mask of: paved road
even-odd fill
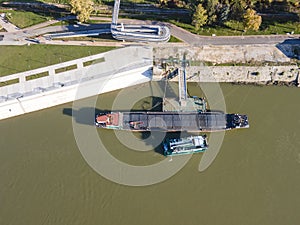
[[[172,35],[186,43],[190,45],[196,46],[207,45],[243,45],[266,44],[276,44],[281,43],[288,39],[294,41],[289,43],[300,44],[300,35],[262,35],[240,36],[216,36],[214,37],[197,35],[189,32],[173,24],[154,21],[143,21],[131,19],[119,19],[119,22],[126,24],[148,24],[146,25],[153,24],[164,24],[170,28]],[[98,18],[93,18],[94,21]]]
[[[239,36],[221,36],[217,37],[203,36],[193,34],[183,29],[172,24],[168,24],[171,30],[172,35],[191,45],[197,46],[206,45],[243,45],[266,44],[276,44],[281,43],[288,39],[291,39],[290,43],[295,43],[300,44],[300,35],[261,35]]]
[[[120,19],[119,22],[126,24],[164,24],[170,28],[172,35],[180,39],[184,42],[190,45],[196,46],[209,45],[244,45],[267,44],[275,44],[282,43],[287,40],[289,43],[300,44],[300,35],[268,35],[260,36],[262,35],[250,36],[225,36],[219,37],[201,36],[193,34],[183,29],[172,24],[159,22],[155,21],[145,21],[126,19]],[[48,26],[63,19],[49,21],[21,30],[16,30],[16,28],[12,28],[11,32],[4,32],[0,33],[0,35],[4,35],[3,39],[0,43],[0,45],[15,44],[15,45],[28,43],[27,38],[53,32],[73,32],[85,30],[85,31],[90,30],[91,32],[95,29],[107,29],[110,25],[111,19],[103,17],[93,17],[92,20],[96,19],[109,22],[106,24],[94,24],[86,25],[82,24],[78,25],[56,26]],[[88,42],[84,45],[94,45],[94,43]],[[65,44],[63,41],[61,44]]]
[[[106,29],[110,27],[110,24],[96,24],[86,25],[82,24],[74,25],[52,26],[48,26],[54,23],[59,22],[57,21],[49,21],[42,24],[20,30],[18,30],[14,32],[1,32],[0,35],[4,35],[3,40],[4,41],[0,41],[0,45],[16,45],[25,44],[29,42],[25,40],[31,39],[35,36],[38,36],[49,33],[66,32],[86,31],[90,30],[92,33],[94,29],[95,30],[102,29]]]

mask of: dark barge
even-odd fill
[[[144,131],[159,131],[176,132],[180,131],[195,132],[208,132],[221,131],[242,128],[249,128],[248,118],[246,115],[234,114],[226,114],[222,112],[150,112],[109,112],[96,115],[95,124],[98,127],[109,129],[113,129],[137,131],[143,132]]]
[[[191,132],[207,132],[222,131],[241,128],[248,128],[249,126],[247,115],[235,114],[229,114],[219,111],[208,111],[206,101],[204,98],[200,98],[196,96],[188,97],[185,70],[181,73],[179,69],[177,72],[179,76],[179,99],[163,98],[162,104],[163,106],[162,111],[151,111],[129,112],[109,112],[97,114],[95,120],[95,126],[103,128],[110,129],[127,130],[143,132],[148,131],[155,131],[178,132],[182,131]]]

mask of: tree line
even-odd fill
[[[258,14],[256,10],[263,11],[271,10],[275,4],[284,4],[279,8],[283,10],[288,7],[285,6],[291,6],[296,8],[300,6],[300,1],[284,0],[279,2],[275,0],[153,0],[162,7],[167,7],[186,8],[190,10],[192,14],[192,18],[191,22],[194,26],[196,31],[200,30],[204,26],[221,26],[225,24],[225,22],[232,20],[244,22],[244,30],[251,30],[258,31],[262,22],[262,17]],[[77,15],[79,21],[84,22],[88,21],[91,13],[92,13],[94,4],[99,4],[100,0],[68,0],[71,6],[71,12]]]
[[[211,26],[220,26],[224,25],[226,21],[232,20],[239,21],[243,22],[245,30],[253,30],[258,31],[262,22],[262,18],[257,12],[258,9],[261,12],[270,12],[272,13],[280,11],[288,12],[292,9],[299,9],[300,5],[300,1],[286,0],[279,1],[273,0],[158,0],[162,6],[175,7],[182,7],[190,9],[192,13],[192,23],[195,27],[196,31],[197,30],[206,25]]]
[[[262,22],[262,18],[257,13],[254,9],[254,1],[242,0],[203,0],[198,3],[195,7],[193,15],[192,23],[195,27],[196,30],[199,30],[202,26],[207,25],[223,25],[226,21],[231,20],[243,21],[245,31],[250,29],[254,30],[258,30]]]

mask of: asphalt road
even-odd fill
[[[244,45],[267,44],[276,44],[281,43],[289,39],[289,44],[300,44],[300,35],[261,35],[239,36],[215,36],[215,37],[195,35],[183,29],[172,24],[168,24],[171,30],[172,35],[191,45],[197,46],[206,45]]]
[[[181,40],[187,44],[194,46],[211,45],[245,45],[268,44],[274,45],[280,43],[300,44],[300,35],[268,35],[238,36],[218,36],[220,37],[201,36],[193,34],[183,29],[172,24],[159,22],[155,21],[145,21],[125,19],[119,19],[119,22],[126,24],[164,24],[171,29],[171,34]],[[0,45],[9,45],[13,44],[16,45],[25,44],[28,42],[27,40],[34,36],[39,36],[47,33],[60,32],[65,32],[88,31],[92,32],[96,29],[106,29],[110,26],[111,18],[99,18],[90,18],[92,19],[107,20],[108,24],[90,24],[88,25],[84,24],[61,26],[48,26],[59,21],[60,20],[53,20],[24,29],[20,30],[12,29],[17,31],[9,32],[4,32],[0,33],[0,35],[3,35],[2,41],[0,41]],[[93,45],[93,43],[86,42],[85,45]],[[1,19],[0,23],[3,22]],[[63,42],[60,43],[64,44]]]

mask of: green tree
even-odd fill
[[[228,20],[230,11],[230,8],[229,4],[225,2],[226,3],[220,4],[218,4],[217,11],[217,23],[220,25],[224,24],[224,22]]]
[[[199,4],[197,7],[195,12],[193,16],[193,20],[192,23],[195,27],[197,31],[201,28],[199,27],[201,27],[207,23],[207,17],[208,19],[207,11],[203,8],[202,4]]]
[[[160,6],[162,7],[167,5],[168,4],[168,0],[158,0]]]
[[[231,1],[230,14],[230,19],[237,20],[241,20],[242,17],[244,13],[246,6],[247,8],[247,2],[246,4],[245,0],[233,0]]]
[[[203,5],[204,7],[207,11],[208,18],[207,21],[208,24],[211,25],[215,23],[217,19],[217,13],[216,11],[218,3],[218,0],[205,0]]]
[[[255,10],[248,8],[243,16],[243,21],[245,30],[251,29],[255,31],[259,30],[259,28],[262,22],[262,20],[261,16],[257,15]]]
[[[93,4],[94,4],[92,0],[70,0],[71,10],[72,13],[77,15],[78,20],[81,22],[85,22],[89,20],[91,12],[93,11]]]

